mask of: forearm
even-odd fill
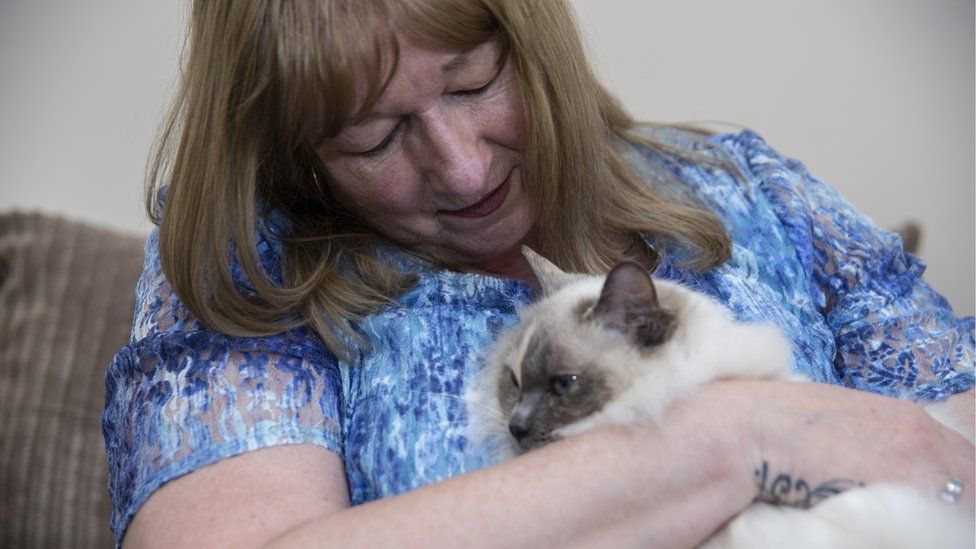
[[[926,407],[930,414],[947,426],[958,432],[972,442],[976,436],[976,391],[971,390],[953,395],[943,402],[931,404]]]
[[[695,424],[706,419],[696,410],[678,407],[660,427],[618,428],[599,430],[559,442],[504,463],[397,496],[347,509],[300,526],[277,539],[274,546],[316,546],[338,544],[349,546],[499,546],[510,547],[628,545],[689,546],[698,543],[752,500],[756,490],[736,460],[728,458],[732,449],[721,438],[694,434],[713,431]]]
[[[280,546],[507,546],[623,545],[688,546],[696,544],[757,497],[793,505],[814,503],[823,493],[815,487],[899,482],[936,497],[949,477],[962,481],[964,497],[959,503],[972,512],[974,504],[974,448],[970,442],[936,423],[915,404],[822,384],[763,381],[724,381],[707,384],[667,411],[659,426],[638,425],[595,431],[551,445],[508,462],[384,500],[349,509],[342,461],[337,453],[312,445],[286,445],[266,448],[220,461],[166,483],[148,499],[132,520],[124,540],[126,546],[262,546],[271,538]]]

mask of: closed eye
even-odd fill
[[[482,86],[476,88],[449,92],[452,96],[461,97],[471,97],[478,96],[486,92],[498,80],[501,73],[504,68],[504,64],[502,64],[492,78]]]
[[[394,127],[379,144],[368,150],[355,153],[356,155],[363,156],[372,156],[380,153],[399,138],[403,131],[405,123],[405,119],[402,117]]]

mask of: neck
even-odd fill
[[[528,264],[519,250],[514,252],[507,252],[501,256],[492,259],[478,264],[470,266],[470,272],[477,272],[501,278],[520,280],[534,285],[538,284]]]
[[[537,232],[533,229],[514,246],[502,253],[486,260],[462,266],[462,270],[469,272],[485,274],[496,277],[519,280],[535,286],[539,285],[529,265],[521,251],[523,244],[538,250]]]
[[[540,286],[531,268],[521,252],[522,245],[527,245],[535,250],[540,250],[536,232],[534,229],[517,244],[503,253],[490,259],[480,262],[462,266],[463,271],[478,273],[497,277],[524,281],[536,287]],[[648,270],[654,263],[654,257],[642,239],[635,239],[631,237],[621,237],[620,242],[630,242],[625,252],[626,258],[639,264]]]

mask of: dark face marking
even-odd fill
[[[545,335],[535,333],[529,342],[521,367],[521,386],[516,386],[513,378],[507,373],[503,374],[499,392],[502,409],[509,416],[509,428],[523,452],[541,446],[559,438],[552,432],[598,412],[612,396],[603,373],[597,368],[574,365],[572,351],[561,349],[551,343]]]
[[[520,351],[524,348],[520,364],[507,365],[498,380],[498,392],[501,409],[509,419],[509,429],[524,452],[558,439],[554,432],[600,411],[613,396],[607,376],[613,365],[580,363],[578,349],[572,348],[585,343],[562,343],[571,333],[555,339],[543,329],[525,325],[521,336],[529,341],[518,342]],[[650,351],[669,340],[676,324],[676,316],[662,308],[653,281],[642,266],[626,261],[618,265],[608,274],[598,299],[590,297],[580,300],[573,309],[573,320],[582,324],[594,322],[606,329],[624,335],[627,341],[641,352]],[[512,368],[521,373],[518,381],[512,373]]]
[[[646,348],[659,345],[669,338],[675,323],[675,316],[661,308],[656,289],[650,277],[642,267],[636,263],[624,262],[614,267],[608,275],[601,292],[600,298],[593,310],[592,318],[608,327],[625,335],[633,344]]]

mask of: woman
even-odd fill
[[[752,133],[714,137],[663,128],[640,131],[588,71],[568,8],[560,0],[359,2],[309,0],[288,2],[194,3],[184,80],[156,162],[149,206],[160,226],[149,242],[131,343],[118,354],[107,375],[107,408],[103,421],[110,461],[114,532],[127,545],[420,545],[695,544],[763,493],[753,473],[764,467],[814,486],[840,477],[851,482],[902,481],[938,495],[950,480],[964,486],[960,505],[973,505],[973,446],[933,422],[915,405],[838,387],[757,382],[717,382],[675,408],[660,426],[639,425],[584,434],[501,464],[463,435],[467,414],[460,396],[477,369],[480,351],[532,296],[532,278],[517,250],[526,242],[568,269],[597,272],[626,257],[720,298],[743,319],[779,322],[793,339],[795,368],[823,381],[900,395],[939,399],[973,387],[972,319],[960,321],[920,278],[921,267],[795,162],[781,158]],[[796,493],[776,493],[781,502],[796,503]]]

